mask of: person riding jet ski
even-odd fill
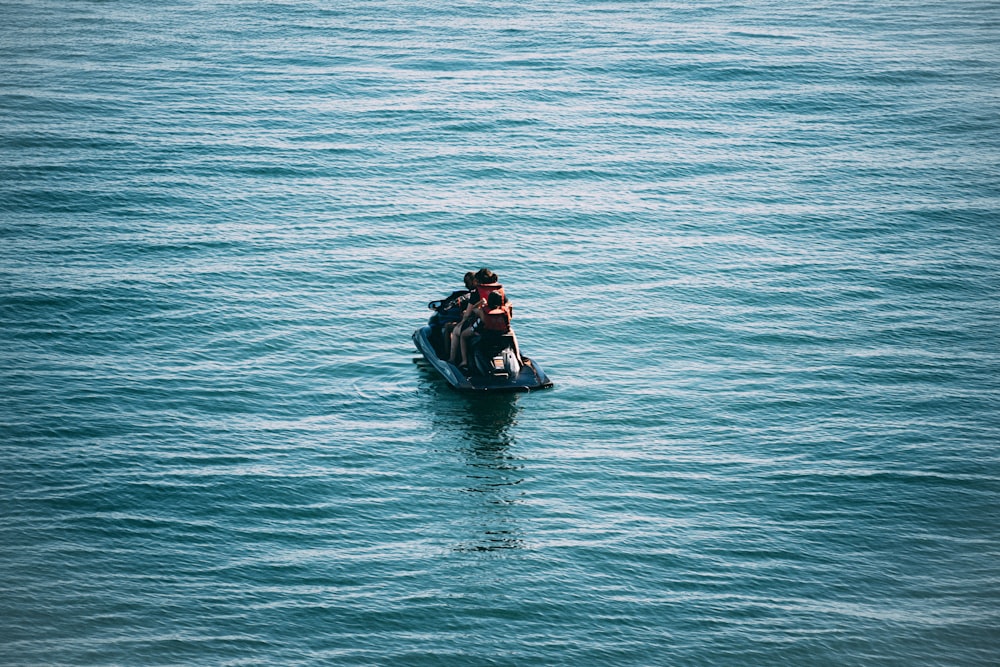
[[[522,359],[519,350],[516,337],[510,324],[512,317],[512,308],[505,298],[501,290],[490,291],[486,299],[481,301],[474,306],[473,313],[476,319],[471,327],[461,334],[460,341],[460,347],[462,362],[459,367],[463,369],[467,368],[469,338],[477,333],[481,338],[481,344],[491,345],[506,335],[510,336],[514,353],[518,361]]]
[[[456,364],[463,368],[467,366],[467,341],[475,332],[474,326],[478,320],[477,309],[485,305],[485,301],[490,293],[499,292],[507,302],[502,286],[499,282],[497,274],[485,267],[478,270],[473,276],[470,291],[470,298],[466,303],[466,308],[457,324],[450,329],[450,334],[445,334],[450,342],[449,351],[449,363]],[[461,351],[461,363],[458,356]]]
[[[496,275],[485,267],[476,274],[466,274],[466,289],[453,292],[448,298],[430,302],[427,307],[435,311],[426,324],[413,332],[412,339],[424,358],[453,388],[464,391],[487,392],[531,391],[552,387],[552,382],[535,362],[522,356],[511,326],[512,308]],[[460,351],[464,367],[454,364]]]

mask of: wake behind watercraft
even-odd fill
[[[553,383],[548,378],[537,363],[525,357],[518,358],[514,336],[510,333],[491,335],[487,332],[474,334],[469,341],[469,364],[467,373],[448,361],[444,327],[447,323],[455,321],[454,315],[448,312],[446,301],[433,301],[427,306],[434,311],[427,324],[413,332],[412,338],[417,348],[432,367],[436,370],[456,389],[468,391],[489,392],[523,392],[551,387]]]

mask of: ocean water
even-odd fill
[[[470,1],[0,0],[0,661],[2,665],[996,665],[1000,647],[1000,5],[983,0],[862,2]],[[454,392],[417,355],[409,335],[427,319],[426,303],[458,287],[465,270],[492,267],[513,299],[520,345],[556,382],[548,391],[478,400]]]

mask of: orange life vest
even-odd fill
[[[482,329],[485,331],[503,334],[510,330],[510,314],[508,305],[504,305],[490,310],[483,310],[481,319],[482,323]]]
[[[499,292],[506,302],[506,299],[502,284],[498,283],[490,283],[488,284],[481,284],[476,286],[480,299],[486,300],[491,292]]]

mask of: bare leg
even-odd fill
[[[513,350],[518,360],[521,361],[522,359],[519,348],[516,336],[512,327],[509,331],[512,338]]]
[[[449,359],[449,363],[456,364],[456,357],[461,347],[463,359],[465,358],[464,347],[460,346],[460,335],[464,335],[463,327],[474,310],[474,306],[470,303],[463,313],[462,319],[454,325],[451,334],[451,347]]]
[[[470,326],[461,333],[460,338],[461,365],[466,366],[468,363],[468,340],[473,333],[473,328]]]
[[[450,346],[449,363],[456,364],[458,355],[460,348],[459,341],[459,337],[461,333],[461,322],[455,324],[450,333]]]
[[[442,337],[444,352],[442,358],[450,357],[451,344],[452,334],[454,326],[454,323],[448,323],[443,326],[442,333]]]

